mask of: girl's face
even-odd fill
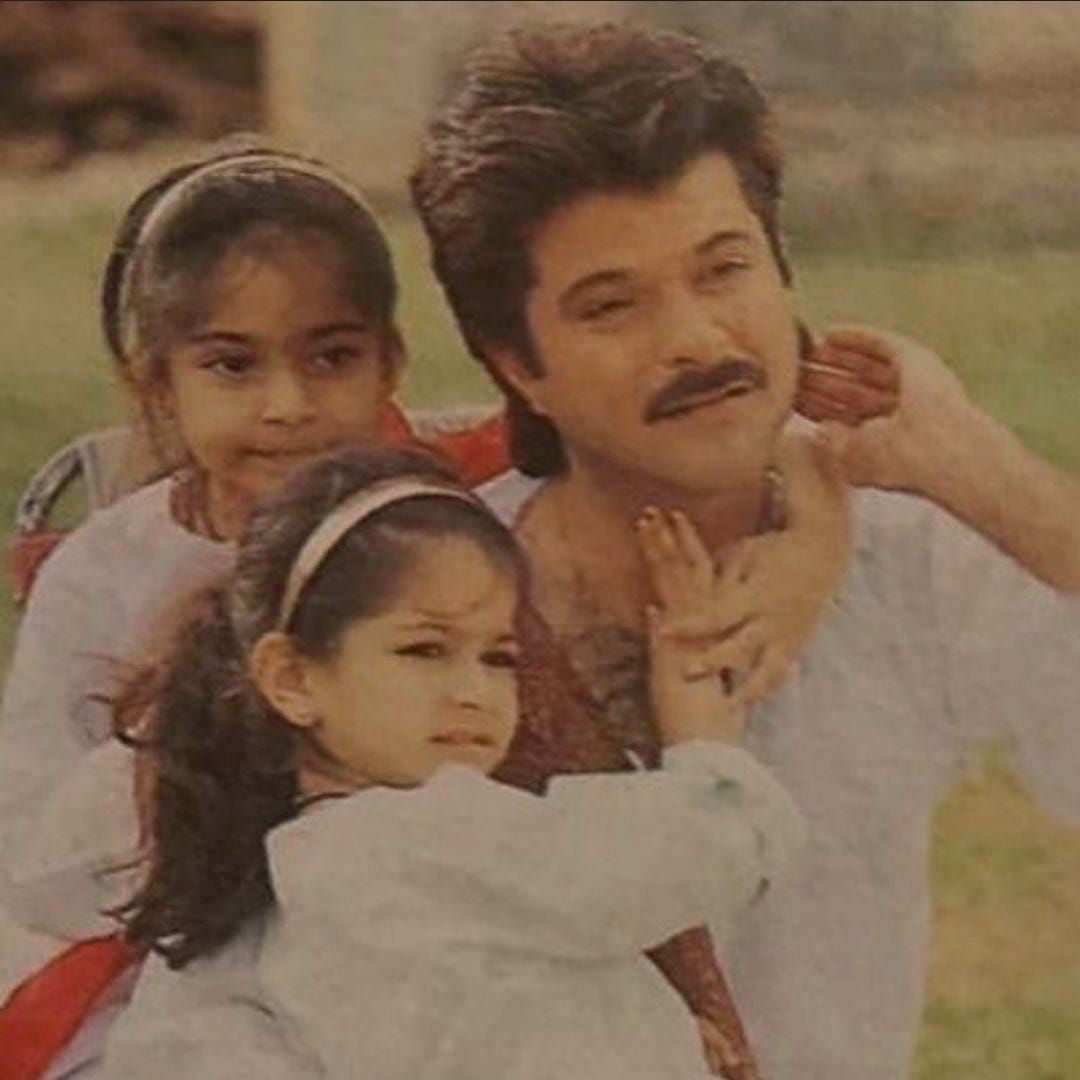
[[[312,740],[331,760],[313,752],[301,773],[301,786],[310,792],[342,780],[350,787],[372,785],[413,786],[423,783],[442,763],[455,762],[489,773],[504,757],[517,723],[516,644],[514,622],[518,586],[511,569],[497,564],[477,543],[464,537],[422,540],[395,598],[379,613],[348,626],[335,655],[324,661],[301,660],[306,699],[303,709]]]
[[[395,333],[372,319],[341,288],[334,255],[325,243],[310,241],[225,258],[213,274],[205,316],[168,353],[163,405],[177,422],[185,447],[207,476],[210,518],[220,535],[233,538],[241,530],[253,500],[299,464],[323,451],[376,436],[379,410],[396,386],[402,360]]]

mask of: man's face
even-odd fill
[[[777,432],[791,410],[797,376],[797,336],[789,296],[761,225],[744,198],[728,157],[712,152],[697,158],[672,181],[650,193],[591,193],[564,206],[543,224],[532,241],[530,252],[536,283],[526,297],[526,319],[544,374],[532,376],[514,355],[494,358],[535,409],[554,423],[564,441],[572,470],[589,470],[599,477],[636,477],[699,495],[759,474],[770,458]]]

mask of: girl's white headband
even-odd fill
[[[376,483],[348,498],[323,519],[303,543],[290,568],[276,625],[277,630],[284,631],[290,622],[300,596],[308,582],[332,550],[352,528],[379,510],[394,503],[418,497],[434,497],[460,500],[482,509],[484,504],[468,492],[419,477],[398,477]]]
[[[152,207],[142,222],[131,244],[131,255],[124,269],[120,286],[117,309],[125,329],[121,335],[126,350],[134,350],[137,344],[131,340],[132,322],[123,317],[129,306],[134,268],[139,250],[147,243],[183,202],[192,188],[211,176],[233,172],[238,174],[253,173],[272,168],[314,178],[337,190],[352,202],[377,225],[377,220],[370,206],[358,190],[331,170],[315,162],[271,152],[246,154],[242,153],[214,160],[196,168],[170,187]]]

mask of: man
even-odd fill
[[[1021,775],[1052,809],[1078,815],[1080,603],[1080,512],[1077,485],[1028,453],[1006,430],[976,409],[937,358],[902,341],[854,329],[828,334],[813,357],[796,327],[777,221],[781,171],[765,102],[742,72],[681,37],[611,26],[517,31],[472,58],[460,91],[433,125],[412,187],[431,242],[435,266],[468,344],[508,397],[512,454],[520,471],[491,488],[491,500],[516,522],[533,564],[538,606],[630,745],[650,754],[641,629],[650,594],[632,526],[650,506],[683,509],[719,561],[754,534],[783,525],[787,509],[824,490],[821,460],[788,430],[796,394],[852,481],[926,496],[860,491],[850,505],[851,555],[792,676],[755,716],[747,741],[787,784],[807,815],[812,842],[802,877],[768,894],[738,935],[726,963],[764,1075],[772,1080],[895,1080],[908,1074],[920,1013],[929,918],[927,855],[931,814],[968,748],[985,737],[1011,737]],[[741,610],[717,614],[730,685],[752,678],[768,643],[754,601]],[[763,547],[747,580],[760,598],[785,568]]]

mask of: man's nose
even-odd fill
[[[278,363],[268,373],[264,391],[263,418],[268,421],[283,424],[297,424],[313,418],[315,410],[313,400],[303,375],[287,363]]]
[[[673,367],[708,364],[714,362],[724,355],[730,342],[730,335],[721,312],[717,310],[717,298],[699,295],[690,287],[672,290],[663,300],[657,323],[657,355],[664,364]]]

